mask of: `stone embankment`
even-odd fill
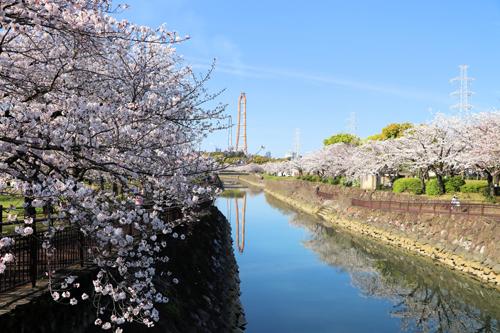
[[[419,214],[404,212],[388,212],[351,206],[351,198],[382,200],[423,200],[417,197],[396,195],[388,192],[370,191],[296,180],[269,180],[253,175],[239,177],[242,182],[263,188],[268,193],[283,201],[304,211],[318,216],[334,224],[358,234],[363,234],[400,248],[429,257],[453,269],[467,274],[500,290],[500,235],[499,222],[491,218],[462,215],[444,215],[425,213]],[[333,194],[333,199],[326,200],[316,194],[318,185],[321,192]]]
[[[161,318],[154,328],[146,329],[141,325],[131,325],[124,327],[124,332],[169,332],[174,333],[205,332],[242,332],[246,324],[242,307],[240,303],[239,274],[233,251],[230,224],[216,208],[212,207],[202,213],[198,222],[176,228],[175,232],[186,235],[186,240],[170,239],[164,255],[170,258],[170,262],[164,266],[157,267],[157,288],[165,293],[170,299],[169,303],[158,306]],[[30,297],[28,302],[22,301],[14,308],[0,316],[0,332],[42,333],[57,332],[88,333],[103,331],[94,325],[96,311],[89,302],[82,302],[76,306],[68,306],[55,303],[47,292],[38,292],[37,297]],[[96,271],[81,272],[78,280],[84,289],[92,284],[92,276]],[[173,275],[180,281],[177,285],[171,283]]]

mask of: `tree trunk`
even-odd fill
[[[425,178],[423,172],[420,176],[421,185],[422,189],[422,192],[425,193],[426,189]]]
[[[495,195],[495,189],[494,184],[493,177],[490,172],[488,172],[486,171],[488,186],[488,190],[489,196],[494,197]]]
[[[438,186],[440,191],[440,194],[444,194],[445,192],[445,186],[442,175],[440,174],[436,174]]]

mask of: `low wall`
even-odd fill
[[[188,225],[177,227],[176,232],[186,234],[186,240],[170,239],[164,254],[171,258],[170,262],[163,267],[157,267],[158,272],[156,281],[157,288],[169,297],[171,302],[157,306],[160,313],[160,321],[153,328],[147,329],[141,325],[129,325],[123,327],[125,332],[170,332],[174,333],[203,332],[241,332],[245,324],[244,315],[239,299],[239,285],[238,270],[232,247],[230,225],[223,215],[215,208],[211,206],[201,217],[199,221]],[[66,306],[53,302],[47,292],[0,316],[0,331],[12,333],[16,332],[29,333],[69,332],[78,333],[102,332],[102,330],[94,325],[95,309],[87,302],[81,302],[76,306]],[[170,270],[181,282],[177,285],[171,285],[159,276]],[[81,274],[79,280],[83,287],[91,285],[93,271]]]
[[[392,212],[373,210],[351,206],[351,197],[382,200],[398,200],[401,196],[386,192],[368,191],[352,188],[289,179],[283,180],[269,180],[253,175],[239,177],[242,181],[265,188],[267,192],[309,213],[320,215],[331,222],[356,232],[376,238],[390,244],[410,250],[435,259],[446,265],[469,274],[480,280],[485,281],[500,288],[500,236],[499,223],[491,218],[461,215],[439,215],[426,213],[420,214],[401,212]],[[332,200],[326,200],[316,195],[316,189],[319,185],[320,192],[336,194]],[[405,200],[413,199],[408,196],[404,196]],[[423,198],[414,197],[415,201]]]

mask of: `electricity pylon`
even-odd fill
[[[473,107],[470,103],[470,97],[475,93],[470,90],[471,81],[475,80],[474,78],[468,77],[467,73],[468,65],[459,65],[460,72],[460,76],[450,79],[450,83],[459,82],[459,86],[457,90],[451,93],[452,96],[458,96],[459,102],[451,106],[451,109],[456,109],[460,111],[458,112],[465,113],[471,111]]]

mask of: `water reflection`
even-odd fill
[[[239,253],[243,253],[245,248],[245,225],[246,217],[247,195],[247,191],[238,191],[242,194],[235,195],[231,198],[227,197],[226,200],[226,204],[227,212],[226,216],[232,225],[232,208],[234,203],[235,211],[235,242]],[[241,211],[239,210],[241,206]]]
[[[382,245],[371,240],[348,234],[323,225],[321,221],[310,216],[296,212],[289,206],[266,194],[266,202],[288,217],[291,224],[305,228],[310,232],[310,237],[302,243],[307,248],[315,252],[322,262],[346,272],[350,275],[351,282],[364,296],[389,300],[393,305],[389,315],[400,320],[401,330],[407,332],[499,332],[500,308],[500,292],[484,287],[475,281],[452,272],[435,264],[428,260],[410,255]]]

